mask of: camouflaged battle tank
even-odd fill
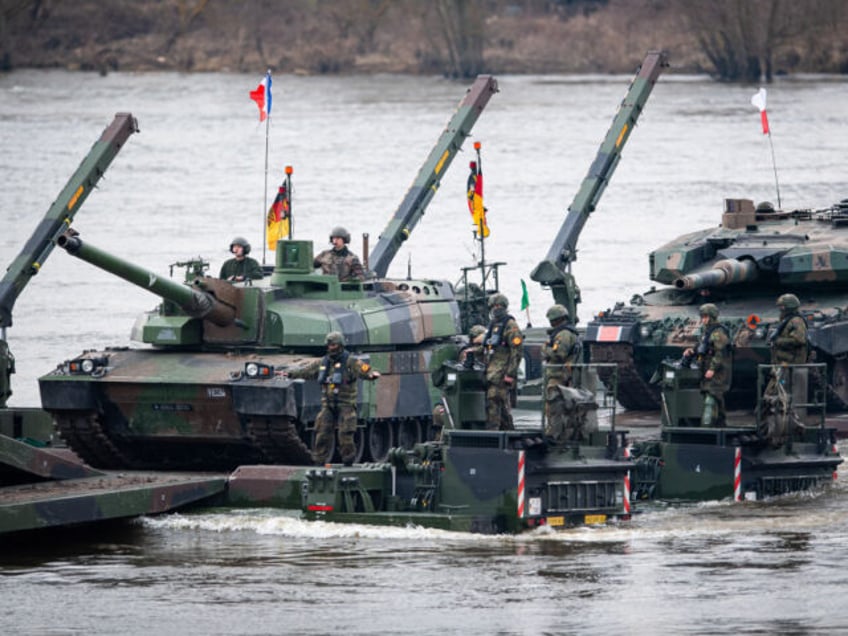
[[[709,301],[719,306],[721,323],[729,329],[734,347],[733,385],[727,399],[730,405],[750,408],[755,402],[757,365],[770,363],[769,332],[780,322],[776,299],[786,291],[797,295],[809,327],[809,343],[816,362],[827,363],[828,408],[845,408],[848,403],[848,313],[848,199],[826,209],[782,211],[765,202],[755,207],[751,200],[727,199],[720,227],[683,235],[650,253],[650,279],[667,286],[632,296],[629,305],[619,302],[612,309],[600,313],[588,324],[584,342],[592,362],[616,362],[620,365],[618,397],[624,407],[638,411],[661,408],[659,385],[651,381],[664,358],[679,359],[684,349],[696,343],[699,336],[698,306]]]
[[[455,355],[462,340],[459,307],[449,282],[437,280],[389,280],[384,277],[394,255],[420,219],[441,178],[492,95],[497,91],[497,82],[491,76],[480,76],[468,91],[370,255],[371,277],[362,282],[342,282],[334,275],[314,273],[312,242],[285,240],[278,242],[274,271],[252,284],[232,283],[203,275],[206,265],[202,260],[186,262],[186,285],[164,278],[86,244],[72,231],[58,241],[69,252],[165,299],[157,309],[142,316],[133,329],[133,339],[153,348],[117,348],[86,352],[39,379],[42,407],[52,414],[64,439],[84,459],[96,467],[227,469],[246,463],[311,464],[308,450],[293,435],[309,444],[320,401],[319,384],[288,379],[282,370],[306,364],[325,353],[325,335],[332,330],[342,332],[351,351],[364,357],[383,375],[378,382],[359,384],[357,459],[383,460],[392,446],[410,447],[431,435],[433,405],[440,399],[429,373]]]

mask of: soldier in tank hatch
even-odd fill
[[[357,398],[357,379],[375,380],[380,377],[380,373],[345,349],[345,340],[343,334],[334,331],[326,334],[327,354],[320,360],[315,361],[301,368],[289,371],[287,375],[292,378],[317,379],[322,391],[321,408],[315,421],[316,435],[313,451],[313,458],[316,464],[323,465],[330,459],[330,447],[334,432],[338,430],[338,441],[341,458],[345,465],[351,465],[355,459],[356,451],[354,436],[357,426],[356,402]]]
[[[718,307],[710,302],[698,307],[702,325],[702,335],[697,349],[688,348],[684,352],[684,358],[689,359],[696,357],[701,376],[700,386],[704,401],[701,424],[706,427],[726,425],[725,393],[730,389],[732,370],[732,358],[730,336],[725,327],[718,323],[719,313]]]
[[[514,430],[510,404],[510,393],[516,389],[519,366],[523,357],[523,335],[515,319],[507,313],[508,300],[504,294],[496,293],[488,301],[491,319],[483,341],[486,363],[486,390],[487,430]]]
[[[231,242],[229,249],[234,256],[223,264],[219,274],[219,278],[230,281],[237,282],[248,280],[260,279],[264,276],[261,267],[256,260],[248,256],[252,247],[244,237],[235,237]]]
[[[545,435],[557,441],[581,439],[582,432],[573,412],[573,400],[571,405],[567,404],[565,397],[560,387],[572,387],[572,368],[574,364],[581,362],[582,346],[578,333],[571,323],[567,308],[560,304],[556,304],[548,309],[546,316],[549,321],[548,340],[543,346],[541,354],[545,364],[545,414],[546,420]]]
[[[341,282],[356,281],[361,281],[365,279],[365,272],[358,256],[349,250],[350,234],[344,227],[339,226],[332,229],[329,237],[332,248],[321,252],[314,258],[313,267],[321,269],[323,274],[336,274]]]

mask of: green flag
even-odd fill
[[[530,304],[529,297],[525,281],[522,279],[520,280],[522,291],[520,310],[524,310],[528,308]]]

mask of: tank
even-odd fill
[[[787,291],[796,294],[802,302],[801,311],[808,323],[810,348],[814,361],[826,364],[827,408],[844,410],[848,402],[848,316],[845,312],[848,295],[848,199],[823,209],[776,210],[771,204],[742,199],[726,199],[720,226],[680,236],[649,254],[650,279],[660,284],[595,316],[587,326],[584,343],[592,362],[614,362],[620,365],[618,397],[624,407],[635,411],[661,408],[660,385],[653,381],[664,358],[680,358],[683,350],[697,342],[699,324],[698,307],[707,301],[718,305],[721,323],[729,329],[734,347],[733,383],[727,398],[729,406],[751,408],[756,403],[757,365],[770,363],[769,331],[780,322],[776,299]]]
[[[39,379],[42,407],[52,415],[63,438],[81,457],[95,467],[227,470],[250,463],[311,464],[308,449],[320,403],[319,384],[286,378],[286,371],[325,355],[325,335],[332,330],[343,332],[350,350],[366,359],[383,375],[378,382],[359,384],[357,460],[383,460],[392,446],[407,448],[431,436],[433,406],[440,399],[429,373],[455,354],[462,341],[459,308],[450,282],[429,279],[391,280],[384,277],[392,258],[423,214],[440,181],[498,84],[492,76],[480,76],[468,90],[369,256],[371,276],[362,282],[340,282],[337,277],[314,273],[311,241],[283,240],[277,244],[274,271],[252,284],[232,283],[203,275],[208,265],[201,259],[183,262],[185,280],[180,282],[157,275],[89,244],[73,231],[62,236],[58,243],[70,253],[162,298],[159,307],[141,316],[133,327],[132,340],[147,346],[83,352]]]

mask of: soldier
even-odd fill
[[[775,304],[780,308],[780,315],[781,321],[769,337],[769,342],[771,349],[771,365],[797,364],[807,363],[808,354],[807,341],[807,325],[805,320],[799,312],[800,302],[796,295],[789,293],[780,296]]]
[[[459,361],[469,368],[473,367],[475,361],[482,361],[483,357],[483,342],[487,329],[484,325],[475,324],[470,328],[468,336],[469,338],[469,345],[463,348],[460,352],[459,357]]]
[[[491,318],[483,343],[486,356],[486,398],[487,420],[487,430],[514,430],[510,406],[510,392],[515,389],[519,365],[523,356],[523,335],[515,319],[507,313],[508,300],[504,294],[496,293],[488,300]]]
[[[701,340],[696,350],[689,348],[684,352],[684,358],[691,358],[696,355],[699,368],[702,375],[700,385],[704,400],[701,424],[706,427],[717,426],[721,427],[726,425],[725,394],[729,389],[731,381],[732,365],[732,356],[730,346],[730,337],[725,327],[718,323],[719,311],[716,305],[709,302],[698,307],[702,325]]]
[[[547,343],[543,346],[541,354],[545,364],[545,414],[546,420],[545,435],[557,441],[579,439],[582,435],[579,424],[566,401],[559,387],[570,387],[572,383],[572,366],[581,361],[582,343],[576,330],[571,324],[567,308],[560,304],[555,304],[547,311],[546,316],[551,326],[547,331],[549,337]]]
[[[354,436],[357,426],[356,400],[357,396],[357,378],[375,380],[380,377],[380,372],[372,369],[369,364],[358,359],[345,349],[345,339],[341,333],[336,331],[326,334],[327,354],[320,360],[288,373],[289,377],[296,378],[317,379],[322,391],[321,408],[315,421],[316,435],[313,451],[313,457],[316,464],[322,465],[329,460],[329,447],[335,430],[338,429],[338,440],[341,459],[345,465],[351,465],[356,455]]]
[[[316,268],[321,268],[323,274],[336,274],[341,282],[365,280],[365,272],[358,256],[349,250],[347,246],[350,241],[350,235],[345,227],[334,227],[330,234],[330,242],[333,247],[320,253],[315,257],[313,265]]]
[[[780,310],[781,320],[767,338],[771,349],[771,364],[781,367],[792,364],[805,364],[808,358],[807,323],[799,311],[800,301],[796,295],[788,293],[780,296],[776,303]],[[781,446],[786,440],[788,432],[788,419],[790,414],[786,412],[785,396],[781,401],[781,387],[786,381],[788,370],[781,368],[773,368],[771,377],[766,387],[763,398],[765,407],[762,421],[763,427],[759,432],[761,437],[765,438],[775,447]]]
[[[261,267],[256,260],[248,256],[252,248],[245,238],[241,237],[235,237],[231,242],[229,248],[234,257],[226,261],[221,267],[219,278],[230,281],[239,282],[251,279],[260,279],[264,276]]]

